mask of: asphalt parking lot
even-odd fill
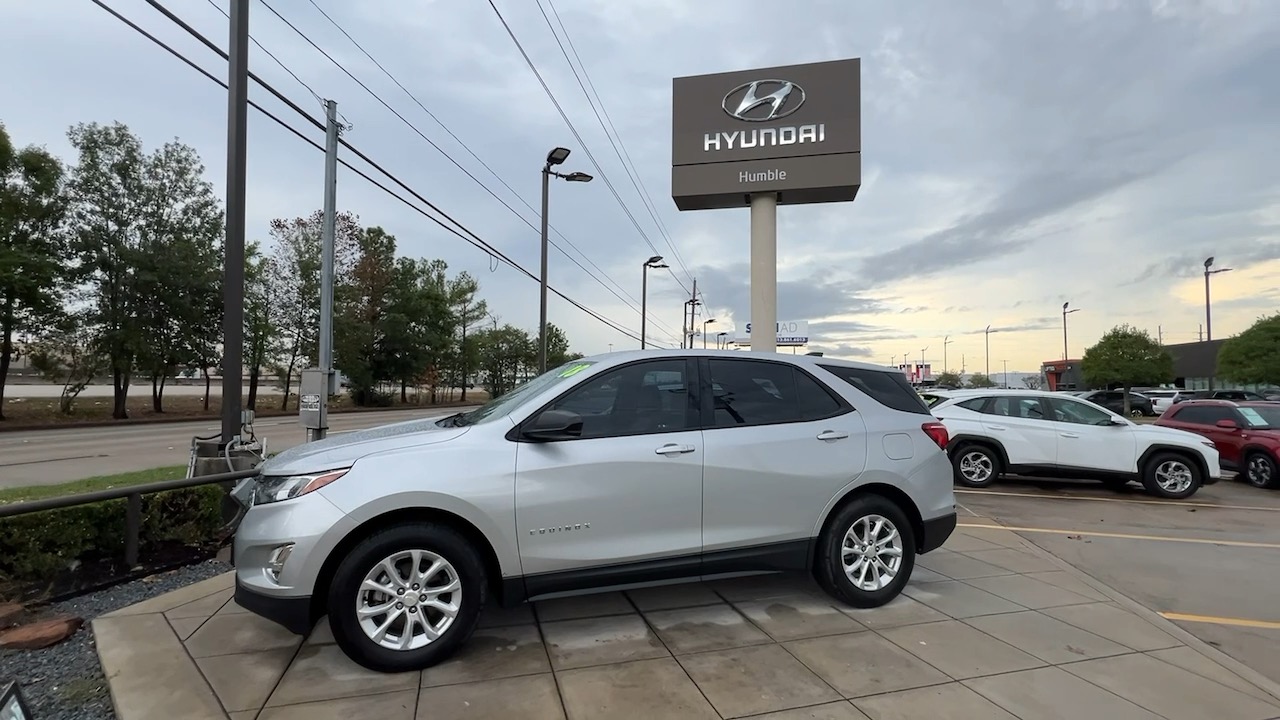
[[[1256,489],[1230,479],[1202,489],[1187,501],[1165,501],[1149,496],[1136,484],[1121,494],[1092,483],[1054,480],[1009,479],[983,490],[956,489],[962,524],[980,525],[994,521],[1018,532],[1022,537],[1161,614],[1193,634],[1273,680],[1280,681],[1280,492]]]

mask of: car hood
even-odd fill
[[[1135,424],[1135,432],[1141,435],[1158,439],[1164,439],[1175,442],[1200,444],[1205,441],[1205,437],[1193,432],[1165,426],[1150,424]]]
[[[321,440],[303,444],[282,452],[263,463],[260,468],[264,475],[286,475],[310,473],[350,466],[358,459],[381,451],[441,443],[460,437],[468,431],[468,427],[441,427],[436,424],[440,417],[435,417],[391,424],[365,430],[333,435]]]

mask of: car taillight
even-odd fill
[[[945,450],[949,442],[949,434],[946,428],[942,423],[934,422],[923,423],[921,428],[941,449]]]

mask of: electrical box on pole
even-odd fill
[[[308,442],[324,438],[327,431],[327,402],[333,374],[322,368],[311,368],[302,370],[299,388],[299,415],[300,425],[306,429],[306,438]]]

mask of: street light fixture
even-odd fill
[[[725,349],[727,346],[727,340],[728,332],[719,332],[717,336],[717,349]]]
[[[547,361],[547,297],[548,275],[548,221],[549,181],[552,176],[572,182],[588,182],[592,180],[592,176],[585,173],[577,172],[562,174],[553,170],[553,166],[560,166],[570,154],[570,149],[557,146],[548,153],[542,173],[541,238],[540,307],[539,342],[539,374],[546,372]]]
[[[703,349],[707,349],[707,343],[706,339],[707,335],[707,326],[716,322],[716,318],[709,318],[703,322],[703,329],[702,333],[703,339]]]
[[[1063,315],[1063,360],[1065,361],[1069,359],[1067,328],[1067,315],[1080,311],[1080,308],[1068,309],[1070,302],[1064,302],[1062,307]]]
[[[1212,341],[1211,322],[1210,289],[1210,275],[1231,271],[1233,268],[1225,268],[1211,269],[1215,259],[1212,255],[1204,261],[1205,295],[1206,321],[1205,326],[1205,337],[1206,341]]]
[[[646,333],[647,323],[647,272],[649,268],[659,269],[670,267],[663,262],[663,256],[655,255],[646,260],[643,264],[642,269],[642,296],[641,319],[641,349],[645,349],[647,341]]]
[[[949,371],[949,368],[947,360],[947,346],[955,341],[949,340],[949,336],[945,336],[943,342],[944,362],[943,371],[944,373]]]

